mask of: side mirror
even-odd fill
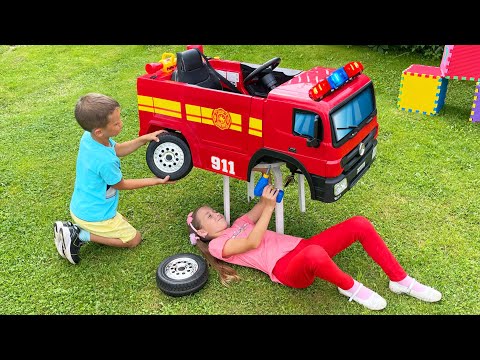
[[[307,146],[310,147],[318,148],[320,144],[320,140],[318,138],[318,125],[319,119],[318,115],[316,115],[314,121],[314,134],[313,138],[308,139],[307,142]]]

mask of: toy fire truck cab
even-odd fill
[[[169,175],[172,180],[183,179],[195,167],[247,181],[251,170],[259,163],[285,162],[290,172],[303,174],[309,185],[312,199],[327,202],[337,201],[363,176],[375,159],[378,130],[377,114],[373,84],[364,73],[360,63],[352,62],[339,69],[316,67],[306,71],[280,68],[280,57],[275,57],[261,65],[192,55],[192,49],[177,54],[176,74],[160,70],[153,74],[145,74],[137,78],[138,109],[141,135],[160,129],[170,131],[159,135],[160,142],[149,143],[146,156],[148,166],[155,175],[161,177]],[[217,77],[222,89],[201,86],[203,81],[217,83],[211,77]],[[190,71],[190,81],[178,81],[180,71]],[[192,62],[185,61],[190,55]]]

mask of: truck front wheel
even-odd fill
[[[152,172],[158,177],[163,178],[170,174],[170,181],[178,180],[186,176],[191,171],[193,164],[190,150],[187,144],[178,134],[170,132],[166,133],[165,132],[158,135],[159,142],[151,141],[147,148],[146,157],[147,164]]]

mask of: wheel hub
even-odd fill
[[[181,148],[177,144],[167,142],[159,145],[155,150],[153,156],[154,162],[157,167],[162,171],[166,173],[172,173],[180,170],[184,163],[184,154]]]
[[[183,257],[171,261],[166,265],[165,270],[166,275],[170,278],[176,280],[182,280],[191,277],[198,270],[198,266],[197,262],[189,258]]]

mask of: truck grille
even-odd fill
[[[351,169],[355,167],[359,162],[363,160],[365,156],[374,145],[375,141],[374,136],[376,132],[377,128],[375,127],[362,141],[365,145],[365,151],[363,156],[360,156],[359,151],[359,146],[356,147],[342,159],[340,163],[344,170],[343,171],[344,174],[348,173]]]

